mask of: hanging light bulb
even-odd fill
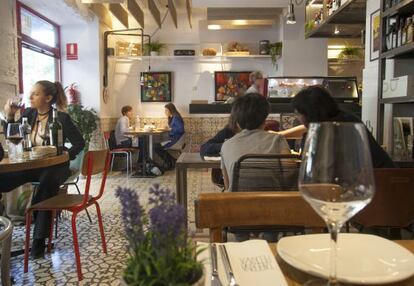
[[[294,11],[294,5],[292,1],[293,0],[290,0],[290,3],[288,7],[288,13],[286,19],[286,24],[296,24],[296,19]]]

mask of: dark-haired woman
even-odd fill
[[[30,94],[30,102],[31,108],[25,109],[20,118],[26,117],[32,128],[31,138],[32,146],[36,146],[49,145],[48,132],[48,126],[52,119],[52,105],[55,104],[58,110],[65,110],[67,103],[63,88],[59,82],[54,83],[49,81],[42,80],[37,82],[33,87]],[[69,162],[55,166],[18,172],[6,173],[0,174],[0,192],[8,192],[26,183],[33,182],[39,182],[38,190],[34,195],[32,202],[34,204],[40,202],[56,195],[61,184],[65,182],[69,175]],[[35,216],[35,225],[31,255],[35,258],[44,257],[45,240],[49,235],[51,217],[49,212],[38,212]],[[68,140],[72,146],[68,151],[70,160],[75,159],[76,155],[84,148],[85,144],[84,139],[68,114],[63,112],[58,112],[58,119],[62,125],[63,133],[63,141]],[[10,101],[6,103],[5,112],[8,117],[8,123],[15,122],[14,118],[17,110]]]
[[[168,125],[170,129],[169,134],[169,139],[166,141],[156,145],[154,150],[163,161],[163,169],[168,170],[173,168],[175,160],[167,151],[167,149],[181,149],[184,143],[184,122],[180,114],[177,109],[173,103],[169,103],[164,106],[165,108],[165,113],[168,118]]]
[[[331,122],[335,121],[340,122],[361,122],[358,118],[353,115],[341,110],[340,109],[328,90],[325,87],[316,85],[317,86],[311,86],[303,89],[292,99],[292,105],[298,115],[299,119],[306,127],[313,122]],[[367,135],[374,169],[375,168],[392,168],[396,166],[388,155],[375,140],[371,133],[367,130]],[[303,138],[307,137],[305,133]]]

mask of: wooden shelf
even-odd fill
[[[336,12],[326,18],[321,24],[317,26],[312,30],[306,33],[306,38],[351,38],[360,37],[361,31],[365,26],[366,16],[366,0],[349,0],[342,5]],[[335,34],[335,30],[339,30],[339,33]]]
[[[414,55],[414,42],[407,44],[391,50],[381,53],[381,58],[406,58],[413,57]]]
[[[410,103],[414,103],[414,97],[406,96],[402,97],[398,97],[388,98],[384,98],[380,99],[380,103],[383,104],[399,104]]]
[[[410,15],[414,14],[414,0],[403,0],[398,4],[386,10],[382,13],[382,17],[387,17],[392,16],[396,14],[405,15]]]
[[[149,61],[147,60],[156,61],[160,60],[163,61],[209,61],[213,62],[234,60],[241,59],[253,59],[266,60],[270,60],[270,55],[255,55],[235,56],[231,56],[224,55],[220,56],[133,56],[111,56],[108,58],[117,60],[136,61]]]

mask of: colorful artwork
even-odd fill
[[[141,102],[172,102],[171,77],[171,72],[145,72],[141,74]]]
[[[370,15],[370,22],[371,20],[370,26],[371,30],[370,31],[370,62],[379,58],[380,46],[380,23],[381,19],[380,14],[380,10],[377,10]]]
[[[215,72],[215,101],[225,101],[231,97],[235,97],[243,95],[250,86],[249,78],[249,74],[252,73],[248,71],[246,72]]]

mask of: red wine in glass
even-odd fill
[[[21,136],[11,136],[7,138],[9,141],[15,145],[17,145],[22,141],[23,137]]]

